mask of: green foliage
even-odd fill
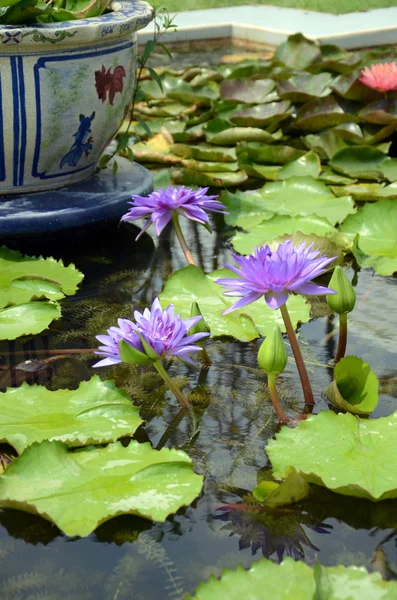
[[[13,306],[0,310],[0,339],[4,339],[13,340],[20,336],[39,333],[47,328],[53,320],[60,318],[61,314],[60,308],[58,304],[50,301],[40,302],[33,301],[28,303]]]
[[[335,365],[333,382],[327,387],[324,393],[328,400],[336,406],[353,414],[360,415],[367,415],[375,409],[378,403],[378,390],[379,384],[375,373],[371,370],[370,365],[359,358],[354,356],[346,356]]]
[[[112,442],[124,436],[132,436],[141,423],[138,408],[132,405],[126,393],[116,388],[111,381],[102,382],[98,376],[94,376],[89,382],[81,382],[77,390],[62,389],[55,391],[51,391],[42,386],[23,384],[18,388],[8,388],[5,393],[0,393],[2,410],[2,420],[0,426],[0,441],[10,443],[20,454],[32,443],[46,440],[56,440],[64,442],[69,446],[79,446]]]
[[[154,451],[148,443],[140,444],[134,441],[124,448],[119,441],[102,448],[87,448],[71,451],[62,442],[45,442],[27,447],[21,456],[12,462],[0,479],[0,506],[36,513],[51,521],[67,535],[87,537],[98,525],[119,514],[134,514],[157,521],[164,521],[169,514],[190,503],[200,492],[203,478],[193,472],[190,459],[183,451],[165,449]]]
[[[5,11],[0,17],[0,23],[12,25],[20,25],[36,23],[47,23],[89,18],[99,16],[107,10],[111,0],[58,0],[54,2],[47,2],[40,0],[1,0],[0,5]]]
[[[295,430],[284,428],[276,435],[276,440],[269,440],[267,452],[273,466],[273,472],[276,479],[284,479],[292,466],[307,482],[323,486],[340,494],[377,501],[397,497],[397,478],[389,460],[385,461],[385,455],[392,461],[397,452],[397,411],[390,416],[371,420],[360,419],[352,414],[336,414],[331,411],[322,411],[317,415],[309,416],[306,420],[301,422]]]

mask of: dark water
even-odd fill
[[[209,342],[209,353],[214,361],[209,371],[194,372],[182,364],[173,363],[169,372],[190,395],[196,409],[198,429],[188,416],[178,419],[179,406],[152,369],[123,366],[98,371],[103,378],[112,378],[129,392],[133,402],[141,406],[141,414],[147,423],[136,433],[139,440],[150,439],[154,447],[169,446],[185,449],[191,456],[197,471],[205,475],[205,484],[199,499],[160,525],[130,515],[108,521],[87,539],[68,539],[43,519],[13,511],[0,512],[0,600],[126,600],[179,599],[212,573],[218,576],[223,568],[235,568],[240,562],[246,567],[263,555],[277,561],[287,554],[311,564],[317,559],[324,564],[364,565],[371,569],[371,556],[380,543],[392,568],[397,568],[397,502],[377,504],[339,497],[323,491],[312,502],[287,509],[262,512],[246,510],[252,500],[250,493],[259,478],[269,478],[269,467],[264,448],[278,427],[266,390],[266,379],[256,365],[256,343],[242,343],[226,339]],[[121,316],[129,316],[131,300],[135,307],[147,305],[161,291],[165,277],[186,264],[171,230],[155,245],[147,235],[136,245],[134,227],[125,226],[96,232],[90,239],[88,232],[51,242],[39,250],[74,263],[87,275],[77,295],[63,302],[63,316],[45,335],[0,345],[0,386],[19,385],[27,374],[9,367],[24,360],[46,358],[46,350],[96,347],[94,335],[103,332]],[[351,318],[348,352],[358,354],[371,363],[381,381],[380,403],[373,416],[387,415],[397,409],[397,279],[374,276],[370,271],[356,272],[357,306]],[[301,327],[301,341],[317,401],[316,410],[328,408],[320,392],[332,378],[327,364],[334,355],[336,340],[333,319],[322,301],[312,308],[317,318]],[[229,232],[218,218],[218,227],[212,235],[193,223],[184,222],[185,233],[201,266],[207,271],[221,267],[230,254],[228,243]],[[74,387],[94,374],[92,354],[59,357],[29,379],[52,388]],[[299,415],[303,409],[302,394],[292,359],[280,380],[280,393],[289,416]],[[32,255],[35,249],[30,241],[26,249]],[[351,265],[347,273],[352,277],[355,271]]]

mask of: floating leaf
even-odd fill
[[[370,123],[374,123],[382,125],[396,124],[397,118],[397,99],[383,99],[377,100],[369,104],[362,109],[360,111],[357,115],[359,119]]]
[[[195,146],[186,144],[173,144],[170,148],[173,153],[185,159],[191,158],[200,161],[234,162],[238,159],[234,148],[218,147],[211,145],[200,144]]]
[[[240,161],[239,164],[240,168],[244,171],[250,176],[270,181],[276,181],[279,173],[282,167],[275,165],[269,166],[261,165],[253,163],[246,163]]]
[[[230,121],[238,126],[251,127],[265,127],[271,124],[273,125],[287,118],[292,113],[288,110],[290,106],[290,101],[283,101],[281,102],[272,102],[265,104],[249,107],[235,111],[230,116]]]
[[[314,569],[314,575],[317,587],[317,599],[338,600],[393,600],[397,595],[397,583],[394,581],[384,581],[378,572],[368,574],[364,567],[361,568],[352,566],[347,568],[341,565],[330,567],[325,567],[317,563]]]
[[[317,179],[320,174],[321,168],[321,163],[318,156],[315,152],[312,151],[302,156],[296,160],[286,164],[279,172],[277,178],[279,180],[287,179],[293,176],[303,177],[304,176],[310,176]]]
[[[299,75],[293,76],[288,79],[282,80],[278,83],[277,91],[281,99],[289,100],[292,102],[305,102],[314,99],[328,96],[331,92],[330,85],[332,81],[332,76],[328,73],[321,73],[317,75],[313,75],[306,73],[304,73]]]
[[[279,140],[282,136],[282,132],[278,131],[274,133],[270,133],[265,130],[259,128],[245,127],[236,127],[230,122],[220,119],[216,119],[207,123],[204,129],[205,135],[207,142],[216,145],[233,145],[242,141],[251,142],[271,142]]]
[[[330,186],[330,188],[336,196],[340,196],[351,195],[356,202],[365,201],[374,201],[382,198],[382,192],[385,188],[384,183],[380,184],[376,183],[364,183],[362,184],[352,184],[344,186]],[[394,187],[389,193],[389,197],[397,197],[397,187]]]
[[[321,60],[321,52],[318,44],[304,37],[302,34],[299,33],[288,37],[288,39],[277,47],[274,57],[275,61],[282,63],[286,66],[297,70],[304,69],[317,61]]]
[[[283,483],[277,485],[275,482],[263,481],[253,490],[253,495],[258,501],[263,503],[267,506],[271,506],[276,507],[295,503],[301,501],[309,495],[309,486],[305,480],[297,473],[295,469],[291,469]]]
[[[164,305],[172,303],[175,307],[175,311],[185,318],[190,317],[190,308],[193,302],[197,302],[213,336],[232,336],[242,341],[249,341],[258,337],[263,336],[277,324],[285,331],[283,320],[279,311],[275,311],[269,308],[263,298],[249,305],[224,316],[221,313],[238,299],[224,296],[222,292],[222,287],[214,282],[217,278],[235,276],[231,271],[224,269],[205,275],[201,269],[193,266],[189,266],[174,273],[166,282],[160,297]],[[310,307],[302,296],[290,296],[288,303],[288,308],[295,328],[298,322],[305,322],[309,319]]]
[[[331,159],[337,152],[349,146],[348,144],[341,139],[335,132],[327,131],[316,135],[308,135],[303,138],[305,145],[320,155],[320,157],[327,159]]]
[[[330,95],[325,98],[308,102],[301,107],[297,113],[294,128],[309,132],[317,132],[327,128],[335,126],[345,122],[350,122],[352,119],[352,115],[345,112],[337,101],[334,96]]]
[[[337,493],[378,501],[389,498],[397,498],[397,473],[390,467],[397,452],[397,411],[388,417],[369,420],[360,419],[348,413],[335,414],[331,411],[320,411],[318,415],[310,416],[293,430],[284,427],[276,436],[276,440],[269,440],[267,451],[273,466],[273,473],[276,479],[284,479],[292,466],[309,482],[323,486]]]
[[[60,308],[58,304],[50,301],[44,302],[31,302],[10,307],[0,310],[0,339],[7,339],[12,340],[24,335],[40,333],[47,328],[54,319],[60,318],[61,314]]]
[[[228,172],[225,168],[225,171],[209,172],[197,171],[189,169],[176,169],[171,174],[173,182],[179,184],[190,186],[190,185],[214,187],[232,187],[240,184],[247,180],[247,175],[244,171]],[[226,165],[231,163],[225,163]]]
[[[237,153],[240,163],[248,163],[252,162],[262,164],[270,164],[281,165],[298,159],[306,153],[304,150],[300,150],[290,146],[284,146],[269,145],[256,142],[247,143],[241,142],[237,146]]]
[[[256,246],[268,244],[277,237],[287,234],[291,234],[295,232],[301,232],[305,234],[311,234],[315,233],[320,236],[332,237],[337,231],[325,218],[316,217],[316,215],[298,216],[293,217],[281,215],[274,215],[273,217],[253,227],[248,227],[248,234],[239,232],[232,238],[232,244],[236,251],[242,254],[251,254]]]
[[[378,402],[378,390],[379,384],[375,373],[371,370],[370,365],[359,358],[354,356],[346,356],[339,361],[335,366],[334,373],[334,380],[326,389],[324,393],[329,401],[340,408],[353,414],[362,415],[367,415],[374,410]]]
[[[164,164],[179,164],[182,159],[178,156],[174,155],[171,150],[171,143],[167,137],[161,132],[152,137],[146,142],[142,142],[135,144],[131,147],[134,157],[137,161]]]
[[[322,165],[322,170],[320,176],[317,178],[327,184],[334,184],[340,186],[347,184],[353,184],[356,180],[339,174],[332,170],[330,167]],[[340,195],[336,194],[334,191],[335,195]],[[347,194],[342,194],[345,195]]]
[[[6,392],[1,394],[1,408],[0,441],[10,443],[20,454],[32,443],[46,440],[64,442],[70,446],[78,446],[107,443],[124,436],[132,436],[142,421],[137,407],[133,406],[130,399],[125,392],[117,389],[111,381],[102,382],[97,375],[90,380],[81,382],[77,390],[60,389],[51,391],[42,386],[23,384],[17,388],[8,388]]]
[[[209,173],[213,172],[225,174],[231,172],[237,172],[239,168],[238,162],[233,163],[227,162],[219,162],[199,161],[191,159],[183,159],[181,162],[181,166],[187,169],[194,171],[208,172]]]
[[[63,443],[45,441],[27,448],[21,456],[12,462],[0,479],[0,506],[36,513],[51,521],[68,536],[87,536],[100,524],[117,515],[124,514],[134,514],[157,521],[164,521],[169,514],[175,512],[182,506],[191,503],[201,490],[203,478],[193,472],[190,459],[183,451],[171,449],[153,450],[149,443],[140,444],[134,441],[124,448],[119,441],[104,448],[85,448],[70,452]]]
[[[157,134],[164,128],[172,135],[175,133],[180,133],[184,131],[186,127],[186,123],[181,120],[168,118],[163,118],[161,119],[148,119],[146,123],[150,129],[151,134]],[[118,134],[126,133],[127,129],[132,136],[134,134],[141,139],[145,139],[149,137],[147,131],[139,122],[133,122],[130,128],[128,128],[130,122],[125,120],[118,132]]]
[[[222,99],[227,99],[249,104],[259,104],[269,101],[265,98],[275,89],[276,83],[271,79],[254,80],[254,81],[246,79],[235,79],[231,80],[225,80],[221,83],[220,92]]]
[[[226,206],[228,211],[224,218],[228,225],[250,229],[265,219],[271,219],[274,213],[266,210],[264,203],[263,196],[257,192],[245,192],[237,191],[233,193],[227,191],[223,191],[218,199]]]
[[[8,249],[4,245],[0,250],[0,308],[12,304],[23,304],[32,299],[46,298],[50,300],[57,300],[62,298],[66,295],[76,294],[78,284],[83,280],[83,274],[72,265],[65,267],[62,261],[57,261],[52,258],[34,257],[24,256],[20,252]]]
[[[358,236],[357,244],[359,249],[365,256],[357,255],[357,259],[362,266],[372,267],[378,273],[382,275],[390,275],[397,270],[397,205],[396,201],[388,199],[383,199],[374,204],[366,204],[354,215],[349,216],[339,230],[353,240]]]
[[[383,171],[386,161],[392,160],[379,150],[370,146],[364,146],[345,148],[336,153],[332,158],[330,165],[334,170],[354,178],[358,178],[368,180],[382,180],[385,176]],[[395,179],[397,179],[397,170],[396,175]]]
[[[261,61],[257,59],[249,59],[234,66],[221,66],[220,69],[226,80],[245,78],[264,78],[271,70],[270,61]]]

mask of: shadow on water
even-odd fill
[[[127,391],[147,422],[135,435],[140,441],[150,440],[154,447],[171,446],[184,449],[192,457],[196,471],[206,476],[202,495],[191,505],[159,524],[130,516],[119,517],[104,523],[87,539],[67,538],[55,527],[36,516],[6,510],[0,514],[1,600],[48,600],[63,597],[69,600],[127,600],[176,599],[193,590],[200,580],[241,563],[246,567],[263,555],[277,561],[286,555],[312,563],[317,559],[324,564],[371,565],[372,552],[381,544],[393,569],[396,565],[396,502],[373,503],[340,497],[320,489],[304,504],[284,509],[260,511],[250,494],[258,479],[269,477],[269,467],[264,448],[277,429],[265,379],[256,362],[257,342],[243,343],[226,339],[210,341],[208,349],[214,363],[208,371],[192,371],[183,364],[172,363],[168,372],[189,395],[196,412],[196,422],[183,413],[154,370],[149,367],[119,366],[97,372],[103,378],[112,378]],[[95,335],[103,332],[120,317],[129,317],[132,305],[139,308],[149,304],[160,291],[167,276],[186,264],[171,229],[155,242],[146,234],[135,244],[136,227],[124,225],[71,234],[52,240],[18,241],[21,251],[54,256],[73,263],[86,274],[78,294],[62,302],[63,317],[44,334],[0,344],[0,386],[19,385],[24,379],[54,388],[73,387],[92,376],[94,357],[88,350],[96,347]],[[357,273],[357,305],[351,320],[348,350],[368,360],[380,378],[381,396],[374,416],[387,415],[397,409],[397,376],[395,364],[397,333],[396,279],[379,277],[365,271]],[[301,327],[301,343],[317,400],[316,411],[328,407],[320,393],[333,377],[329,364],[335,350],[335,322],[322,300],[312,306],[315,319]],[[201,266],[207,271],[222,267],[231,257],[224,226],[218,226],[212,235],[192,222],[183,222],[184,231]],[[280,393],[288,415],[295,418],[303,409],[302,394],[292,358],[280,380]],[[39,368],[30,373],[15,368],[24,360],[36,360]],[[79,349],[81,354],[67,352]]]

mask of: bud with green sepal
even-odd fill
[[[287,424],[289,421],[284,412],[277,392],[276,381],[277,375],[285,369],[287,362],[288,356],[285,344],[279,326],[275,326],[272,332],[268,334],[262,343],[258,353],[258,363],[261,369],[265,371],[268,377],[268,385],[270,397],[277,416],[282,423]]]
[[[353,310],[356,300],[355,290],[341,267],[337,266],[329,283],[329,287],[338,293],[326,297],[328,305],[331,309],[339,315],[339,335],[338,346],[335,358],[335,363],[337,363],[345,356],[347,341],[347,314]]]
[[[194,301],[191,306],[190,317],[195,317],[202,316],[201,320],[196,323],[189,331],[189,334],[192,335],[196,333],[211,333],[210,328],[204,318],[199,307],[198,302]],[[202,352],[200,353],[204,363],[211,365],[211,360],[209,356],[205,347],[205,341],[203,340],[196,343],[202,347]]]

